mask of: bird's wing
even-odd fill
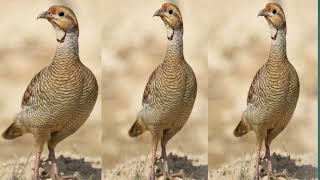
[[[255,98],[259,92],[258,93],[259,89],[259,83],[262,77],[262,72],[264,68],[264,67],[265,66],[261,67],[255,75],[250,87],[248,94],[247,100],[247,104],[253,104],[255,100]]]
[[[34,88],[36,87],[47,68],[45,68],[43,69],[32,78],[34,79],[32,79],[24,93],[22,100],[21,107],[28,106],[31,98],[34,96],[35,92],[38,89]]]
[[[149,78],[148,82],[145,88],[143,96],[142,104],[149,104],[149,102],[152,96],[152,89],[156,80],[156,73],[157,75],[159,68],[160,70],[160,66],[158,66],[153,72]]]

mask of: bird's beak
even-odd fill
[[[47,19],[51,17],[50,13],[48,12],[50,11],[46,11],[41,13],[40,13],[37,18],[38,19]]]
[[[153,17],[157,16],[161,16],[162,12],[163,12],[162,8],[158,10],[153,14]]]
[[[266,9],[263,9],[259,11],[258,16],[264,16],[264,17],[268,16]]]

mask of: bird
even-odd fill
[[[79,54],[79,45],[78,41],[79,35],[79,27],[77,19],[74,12],[68,7],[58,5],[54,5],[44,12],[38,15],[37,19],[45,19],[49,21],[55,30],[57,43],[56,50],[51,63],[35,75],[26,89],[22,99],[21,109],[15,116],[12,124],[3,132],[2,137],[9,140],[14,139],[25,134],[30,133],[34,136],[35,144],[36,158],[33,179],[39,180],[39,170],[43,146],[47,143],[49,153],[48,160],[52,162],[51,178],[56,179],[64,179],[60,175],[55,154],[55,148],[57,144],[78,130],[83,125],[90,115],[96,102],[98,93],[98,85],[94,74],[80,61]]]
[[[292,118],[298,101],[300,88],[299,78],[296,70],[287,58],[286,43],[286,38],[287,30],[285,14],[281,6],[276,3],[268,3],[265,8],[258,12],[258,16],[264,17],[269,24],[271,36],[271,46],[267,62],[261,67],[255,75],[249,90],[247,100],[247,107],[243,113],[240,121],[233,132],[237,138],[246,134],[250,131],[254,131],[256,136],[256,168],[254,180],[260,179],[259,171],[260,155],[263,140],[265,143],[266,152],[265,156],[268,166],[268,176],[274,179],[282,174],[273,174],[270,152],[270,144],[286,127]]]
[[[175,4],[169,3],[164,3],[161,8],[154,13],[153,17],[160,17],[164,23],[167,33],[167,48],[162,62],[153,72],[149,78],[144,91],[142,102],[142,108],[137,114],[136,120],[133,124],[128,132],[130,137],[136,137],[147,131],[151,132],[152,146],[152,153],[149,180],[155,180],[155,167],[157,147],[160,141],[162,151],[161,155],[164,165],[163,173],[164,179],[171,178],[180,174],[170,175],[166,151],[166,146],[169,140],[177,133],[181,130],[189,118],[195,102],[197,91],[197,82],[196,77],[192,69],[185,60],[183,52],[183,25],[182,16],[179,9]]]

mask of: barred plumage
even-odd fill
[[[98,87],[96,79],[93,73],[85,66],[80,61],[78,50],[78,25],[74,14],[71,9],[61,6],[53,6],[47,11],[41,14],[39,18],[47,18],[53,25],[57,33],[59,33],[57,47],[56,51],[51,64],[39,72],[31,81],[24,94],[21,105],[22,109],[17,115],[12,126],[11,126],[3,133],[3,137],[7,139],[11,139],[26,133],[32,133],[36,141],[37,155],[34,179],[39,179],[39,172],[40,156],[44,144],[48,142],[49,154],[49,158],[53,164],[53,178],[59,178],[59,174],[54,153],[54,149],[57,144],[80,128],[80,127],[88,118],[93,108],[97,98],[98,92]],[[59,12],[65,12],[63,17],[58,17]],[[69,20],[64,21],[64,17]]]
[[[165,55],[164,60],[155,70],[150,77],[145,89],[142,102],[143,107],[141,111],[138,113],[136,121],[129,131],[129,135],[133,137],[138,135],[147,130],[151,131],[153,148],[152,155],[152,164],[150,176],[150,180],[155,178],[154,170],[155,156],[158,142],[161,140],[162,154],[162,158],[164,158],[164,163],[165,167],[164,172],[165,180],[169,175],[168,166],[166,158],[166,143],[184,126],[190,115],[195,101],[197,90],[197,85],[196,78],[192,69],[187,63],[184,58],[183,51],[183,30],[181,14],[178,8],[172,4],[166,3],[156,12],[155,16],[160,16],[163,20],[167,28],[168,37],[166,54]]]
[[[242,136],[251,130],[255,131],[257,138],[257,149],[256,174],[255,179],[259,179],[259,172],[260,154],[262,142],[265,141],[266,151],[266,155],[268,159],[269,171],[269,176],[273,176],[270,152],[270,146],[271,142],[287,125],[291,119],[297,103],[299,95],[299,79],[296,70],[287,58],[286,47],[286,25],[284,13],[281,7],[278,4],[270,3],[258,14],[265,17],[269,23],[271,30],[271,47],[267,63],[261,67],[255,76],[251,85],[248,95],[247,104],[247,108],[244,112],[240,123],[234,131],[235,136]]]

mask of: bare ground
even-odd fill
[[[101,180],[101,162],[99,158],[85,158],[81,156],[68,153],[63,153],[65,154],[59,156],[57,159],[60,170],[61,175],[66,176],[72,176],[77,178],[80,180]],[[35,156],[29,157],[22,157],[15,160],[11,160],[4,162],[0,164],[0,174],[1,180],[26,180],[31,179],[33,174],[34,162]],[[50,179],[51,163],[43,161],[41,165],[41,177],[44,179]]]
[[[208,180],[208,170],[207,155],[187,155],[180,153],[169,153],[168,158],[170,173],[177,173],[182,174],[185,180]],[[146,180],[149,172],[150,159],[150,155],[146,156],[142,156],[128,161],[126,163],[118,164],[115,168],[104,171],[103,174],[104,179],[121,180],[125,179],[140,180]],[[162,175],[163,165],[162,161],[158,161],[156,165],[156,172],[158,175],[158,179],[161,180],[163,179]],[[183,179],[177,177],[176,180]]]
[[[276,173],[284,173],[288,176],[285,178],[279,177],[279,180],[285,179],[294,180],[313,180],[318,179],[318,173],[317,175],[318,170],[317,163],[317,155],[313,154],[297,155],[290,155],[286,153],[281,152],[277,152],[272,154],[272,160],[273,168]],[[209,176],[209,180],[217,180],[215,179],[224,180],[246,180],[253,179],[254,173],[255,167],[254,169],[255,163],[255,154],[251,155],[247,155],[234,161],[229,163],[218,169],[214,169],[210,171]],[[261,174],[267,173],[267,164],[265,160],[262,163]],[[261,180],[266,180],[269,178],[265,176]]]

